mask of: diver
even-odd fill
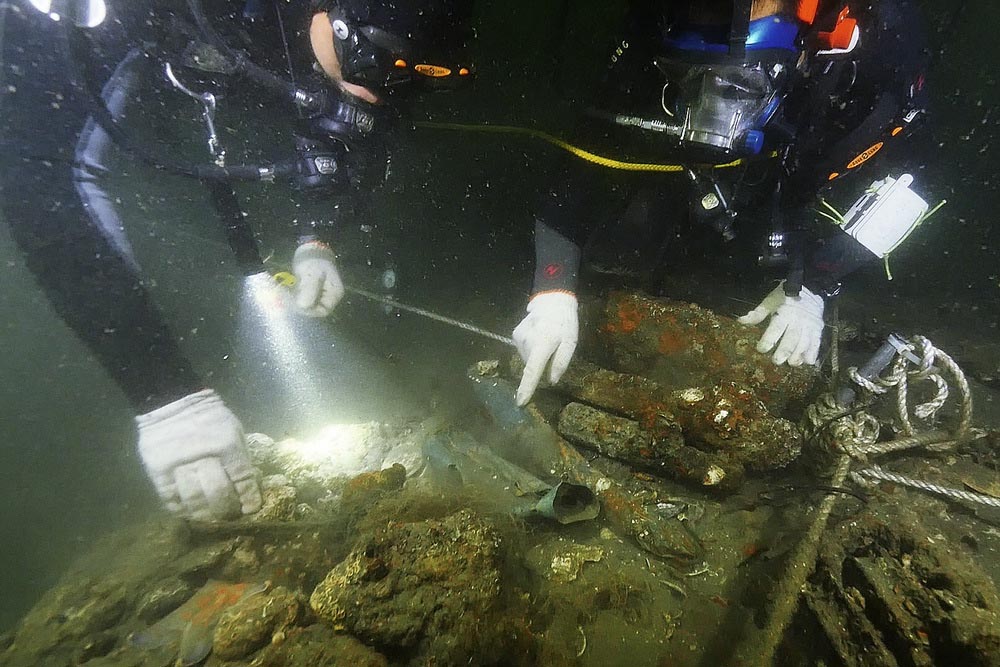
[[[669,220],[664,237],[700,232],[713,238],[721,253],[740,245],[751,247],[756,262],[785,276],[740,322],[752,326],[771,318],[756,347],[779,365],[817,364],[821,344],[826,303],[840,292],[843,279],[863,265],[887,257],[931,212],[907,166],[914,168],[911,136],[924,113],[926,55],[915,3],[910,0],[714,0],[702,2],[638,0],[632,2],[625,36],[615,48],[596,105],[587,114],[599,135],[611,135],[620,145],[653,150],[681,166],[686,186],[667,192],[662,180],[647,188],[636,210],[647,212],[661,206],[654,218]],[[579,333],[577,292],[582,248],[595,231],[588,194],[600,188],[584,183],[590,174],[568,165],[537,208],[535,224],[536,272],[526,315],[512,336],[525,366],[516,399],[521,406],[530,400],[544,373],[553,384],[559,380],[574,354]]]
[[[233,191],[233,182],[286,180],[304,196],[330,197],[330,219],[300,222],[291,267],[296,280],[295,304],[305,316],[321,317],[330,313],[345,292],[330,244],[345,204],[376,188],[386,172],[385,138],[392,124],[394,102],[418,85],[445,90],[469,79],[470,66],[446,60],[445,48],[468,35],[459,28],[468,16],[469,3],[462,0],[428,0],[397,9],[388,2],[355,1],[301,3],[314,73],[302,87],[261,66],[219,34],[197,0],[181,3],[109,0],[20,0],[0,3],[0,183],[2,214],[30,269],[56,311],[114,379],[136,411],[138,453],[163,504],[172,512],[199,520],[254,514],[262,504],[258,472],[250,461],[240,420],[186,359],[161,312],[154,306],[106,179],[122,159],[137,160],[205,186],[239,266],[247,276],[266,275],[254,235]],[[241,77],[268,91],[299,119],[288,157],[257,165],[230,165],[214,125],[215,95],[200,88],[222,77]],[[203,164],[174,159],[167,150],[137,138],[144,113],[137,102],[161,101],[164,91],[192,96],[202,103],[210,157]],[[272,7],[281,19],[281,2]]]

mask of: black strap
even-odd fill
[[[826,151],[828,158],[817,166],[817,178],[824,180],[831,173],[844,171],[848,162],[879,140],[894,121],[899,119],[903,114],[904,106],[897,96],[891,93],[883,93],[878,98],[871,111],[858,126]]]
[[[729,40],[729,53],[731,57],[741,60],[745,58],[746,52],[746,43],[749,36],[749,26],[753,0],[733,0],[733,9]]]

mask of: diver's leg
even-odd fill
[[[77,98],[69,98],[63,103],[80,105],[79,113],[66,115],[80,119],[77,125],[67,121],[46,128],[46,144],[73,147],[73,164],[58,156],[7,155],[0,162],[3,216],[33,273],[58,314],[95,355],[140,413],[196,391],[203,386],[149,298],[125,235],[123,223],[99,180],[112,144],[106,132],[87,117],[85,105]],[[121,62],[102,93],[111,113],[120,117],[138,76],[137,70],[143,59],[133,52]],[[55,87],[58,82],[48,81],[44,84]]]
[[[32,161],[23,163],[19,169],[3,169],[0,175],[3,185],[3,217],[11,228],[13,238],[25,254],[27,263],[59,316],[92,351],[138,411],[143,412],[198,390],[203,386],[154,307],[133,263],[102,230],[121,226],[103,197],[93,197],[86,204],[78,195],[71,169],[66,165]]]

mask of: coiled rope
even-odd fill
[[[976,493],[946,487],[892,473],[876,465],[851,473],[850,466],[853,461],[867,461],[868,457],[917,447],[950,448],[968,438],[972,419],[972,401],[968,383],[963,372],[950,356],[936,349],[926,337],[916,336],[910,341],[899,345],[892,369],[886,377],[865,378],[856,368],[849,368],[848,374],[854,382],[875,395],[884,395],[894,386],[897,390],[896,404],[905,437],[883,443],[878,442],[880,426],[877,418],[863,411],[850,412],[828,393],[806,410],[803,429],[820,451],[838,455],[831,483],[833,487],[841,486],[848,476],[856,482],[872,479],[880,479],[954,499],[1000,508],[1000,499]],[[771,614],[760,636],[763,644],[748,650],[752,655],[740,655],[746,664],[771,665],[787,628],[798,605],[799,596],[814,569],[822,537],[838,496],[831,493],[824,498],[809,529],[790,559],[787,575],[779,584]],[[948,398],[948,385],[936,363],[949,372],[958,387],[962,402],[958,426],[954,432],[939,429],[917,434],[913,428],[907,403],[909,382],[922,380],[932,382],[937,388],[934,398],[915,407],[913,412],[919,419],[929,421],[935,418]]]

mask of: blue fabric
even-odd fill
[[[748,53],[753,51],[778,49],[798,52],[796,42],[800,27],[798,20],[782,16],[768,16],[751,21],[746,45]],[[729,49],[729,26],[689,26],[672,31],[665,37],[664,44],[668,49],[692,52],[726,53]]]

